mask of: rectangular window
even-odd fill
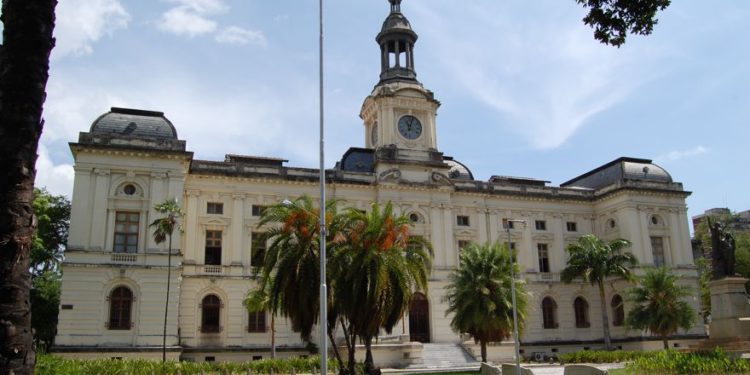
[[[257,216],[255,217],[262,216],[263,212],[266,208],[266,206],[262,205],[252,205],[252,216]]]
[[[502,222],[503,229],[514,229],[514,222],[509,220],[508,218],[504,218],[503,217]]]
[[[546,273],[550,272],[548,252],[548,245],[544,243],[538,243],[537,246],[538,252],[539,268],[539,272]]]
[[[267,242],[267,237],[266,233],[262,232],[253,232],[251,242],[251,266],[255,267],[259,267],[263,265],[266,250]]]
[[[469,226],[469,216],[468,216],[461,215],[457,216],[457,225],[460,226]]]
[[[650,237],[652,249],[653,258],[655,266],[660,267],[665,265],[665,258],[663,242],[663,237]]]
[[[205,265],[221,265],[222,251],[222,231],[212,230],[206,230],[205,255]]]
[[[535,222],[535,226],[536,230],[545,231],[546,229],[546,221],[542,220],[536,220]]]
[[[129,212],[116,212],[115,216],[115,227],[113,251],[117,253],[137,253],[139,229],[139,221],[140,217],[139,213]]]
[[[567,222],[566,225],[567,231],[570,232],[577,232],[577,223],[575,222]]]
[[[466,240],[460,240],[458,241],[458,245],[459,251],[460,251],[467,247],[470,243],[470,241]]]
[[[215,214],[219,215],[223,214],[223,203],[212,202],[208,202],[207,205],[207,214]]]
[[[266,311],[261,311],[257,312],[249,312],[248,328],[248,332],[253,333],[262,333],[266,332]]]

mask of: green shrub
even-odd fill
[[[314,369],[319,372],[320,364],[320,359],[317,355],[306,358],[297,357],[286,359],[268,359],[238,363],[181,362],[173,361],[166,362],[137,359],[127,359],[119,360],[107,359],[85,360],[63,359],[50,354],[37,355],[36,374],[43,375],[131,375],[171,375],[179,373],[183,375],[202,374],[239,374],[246,375],[249,369],[253,374],[267,374],[271,372],[278,374],[290,374],[293,367],[297,372],[311,373]],[[329,359],[328,364],[329,369],[338,369],[338,364],[335,360]]]
[[[750,373],[750,364],[747,360],[730,358],[723,349],[717,348],[716,350],[708,352],[694,353],[683,353],[672,350],[660,351],[650,358],[639,358],[626,365],[627,370],[635,373],[664,374],[735,374]]]
[[[558,358],[561,363],[610,363],[629,362],[641,358],[648,358],[654,356],[656,352],[630,351],[624,351],[620,350],[612,351],[595,351],[584,350],[575,352],[562,354],[558,354]]]

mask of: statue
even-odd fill
[[[711,236],[712,262],[712,280],[717,280],[722,278],[735,276],[735,240],[732,234],[726,231],[724,225],[718,221],[713,223],[709,219],[708,224]]]

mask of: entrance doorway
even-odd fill
[[[429,303],[425,295],[421,293],[415,293],[412,297],[409,314],[409,328],[410,340],[423,343],[430,343],[429,309]]]

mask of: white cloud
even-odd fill
[[[56,10],[57,21],[54,33],[57,39],[56,46],[53,50],[52,58],[58,58],[68,55],[83,55],[93,53],[93,44],[106,35],[112,34],[116,30],[126,28],[131,17],[118,0],[66,0],[59,3]]]
[[[636,66],[637,56],[645,53],[630,45],[619,49],[604,46],[593,40],[590,30],[573,16],[562,17],[558,14],[568,9],[549,9],[547,4],[537,6],[538,16],[523,18],[514,17],[518,10],[509,9],[517,5],[504,2],[493,3],[489,10],[487,2],[462,6],[459,14],[447,11],[449,2],[415,3],[411,5],[423,18],[420,29],[428,29],[437,44],[424,46],[420,50],[433,54],[427,58],[442,65],[450,82],[468,95],[490,107],[504,120],[502,125],[524,137],[531,146],[537,149],[553,149],[562,145],[595,115],[611,108],[622,101],[637,88],[655,77],[659,72],[649,72]],[[660,53],[648,51],[650,59]]]
[[[220,31],[215,37],[215,40],[220,43],[226,44],[243,45],[249,43],[266,47],[267,41],[262,31],[258,30],[249,30],[236,26],[229,26]]]
[[[217,23],[210,16],[226,12],[228,8],[221,0],[172,0],[169,2],[177,4],[175,6],[164,13],[158,23],[158,27],[162,30],[176,35],[187,36],[191,37],[215,32],[217,28]]]
[[[707,153],[711,150],[701,145],[699,145],[693,148],[685,150],[674,150],[664,155],[662,155],[656,158],[658,160],[671,161],[675,161]]]
[[[35,187],[45,187],[51,193],[55,195],[64,195],[68,197],[72,197],[72,191],[74,176],[74,170],[72,165],[63,163],[56,165],[51,159],[47,148],[44,143],[40,143],[38,149],[38,156],[36,164],[37,173],[35,183]]]

